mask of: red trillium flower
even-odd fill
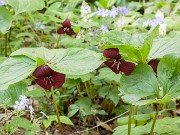
[[[43,88],[47,90],[50,90],[52,86],[54,88],[59,88],[64,84],[65,80],[65,74],[60,73],[56,72],[50,68],[50,67],[46,65],[43,65],[39,67],[33,72],[33,76],[36,77],[35,82]]]
[[[116,59],[120,59],[121,57],[120,53],[119,55],[119,50],[116,48],[113,48],[109,49],[105,49],[103,52],[103,56],[107,58]]]
[[[69,19],[67,19],[62,23],[62,27],[57,30],[57,33],[60,34],[65,34],[66,32],[66,34],[71,36],[75,34],[75,33],[71,27],[71,24]]]
[[[109,58],[109,60],[105,61],[105,63],[114,73],[118,74],[120,72],[124,72],[125,75],[130,75],[133,70],[134,70],[135,66],[135,64],[130,62],[126,62],[125,60],[121,59],[121,55],[119,54],[119,50],[116,48],[111,48],[109,49],[105,49],[103,52],[103,56],[107,58]]]
[[[148,62],[148,65],[150,65],[155,73],[157,74],[157,69],[159,62],[159,61],[155,59],[156,60],[152,60]]]
[[[125,60],[120,60],[121,64],[120,69],[122,73],[123,71],[125,75],[130,75],[133,70],[134,70],[135,66],[135,64],[130,62],[126,62]]]

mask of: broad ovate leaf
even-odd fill
[[[158,73],[158,79],[159,83],[163,89],[163,93],[165,97],[166,94],[172,95],[170,96],[175,97],[179,96],[180,92],[180,54],[171,54],[164,56],[160,61],[159,65],[158,66],[157,75]]]
[[[0,30],[4,35],[7,31],[8,29],[9,31],[12,21],[12,16],[9,10],[3,6],[0,6]]]
[[[14,8],[15,12],[16,15],[20,13],[25,12],[40,10],[44,8],[45,6],[44,0],[2,0]]]
[[[157,25],[155,28],[150,30],[147,37],[144,39],[144,42],[142,46],[139,51],[139,54],[138,54],[140,58],[141,63],[142,62],[145,62],[147,58],[152,47],[153,42],[154,38],[157,34],[158,30],[159,27]]]
[[[154,40],[151,51],[150,52],[148,56],[148,58],[149,60],[158,58],[162,58],[164,56],[168,54],[176,53],[180,53],[180,47],[179,42],[180,44],[180,38],[162,38]]]
[[[155,74],[150,66],[146,64],[139,64],[141,65],[137,65],[134,70],[131,74],[132,75],[127,76],[123,75],[121,78],[120,83],[120,92],[125,96],[122,96],[123,101],[131,104],[135,104],[134,103],[142,98],[152,95],[157,94],[158,92],[158,83]]]
[[[19,56],[17,57],[13,57],[9,58],[3,62],[0,66],[0,73],[1,77],[0,82],[0,90],[4,90],[7,89],[10,84],[13,84],[22,80],[29,76],[33,71],[35,69],[36,65],[36,61],[33,60],[27,57]]]
[[[25,49],[21,49],[11,54],[11,56],[24,55],[35,60],[38,57],[44,60],[46,64],[47,64],[54,70],[61,73],[73,75],[81,75],[89,73],[93,71],[100,66],[103,62],[101,59],[102,55],[93,51],[87,49],[79,48],[60,49],[51,49],[51,50],[44,48],[23,48]]]

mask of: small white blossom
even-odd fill
[[[81,13],[82,18],[83,17],[90,13],[91,13],[91,9],[87,2],[84,0],[83,0],[82,5],[80,9]]]
[[[90,37],[93,38],[97,36],[98,36],[99,32],[99,30],[97,29],[93,29],[88,33],[90,33]]]
[[[100,28],[103,34],[104,33],[105,33],[109,31],[107,26],[103,25],[102,24]]]
[[[31,117],[33,117],[35,113],[34,114],[34,109],[31,104],[30,106],[29,104],[29,110]]]
[[[166,24],[160,24],[159,31],[159,35],[162,36],[166,35]]]
[[[155,16],[155,19],[150,20],[149,18],[147,21],[143,22],[143,26],[142,24],[143,27],[149,26],[153,28],[154,27],[161,24],[165,23],[164,15],[162,11],[161,13],[160,9],[159,12],[158,10]]]
[[[25,108],[29,106],[28,105],[29,100],[26,96],[22,95],[20,95],[19,100],[21,101],[15,101],[15,103],[14,108],[18,110],[19,111],[27,109]]]
[[[117,30],[121,30],[124,26],[126,22],[125,21],[124,17],[123,16],[119,18],[114,24],[114,25]]]

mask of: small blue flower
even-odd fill
[[[127,15],[129,12],[129,8],[123,7],[121,7],[120,10],[120,14],[123,15]]]
[[[89,33],[91,38],[93,38],[99,35],[99,30],[94,28],[94,29],[91,30],[90,33]]]
[[[6,3],[4,1],[0,0],[0,6],[6,5]]]
[[[108,16],[109,10],[106,9],[102,9],[98,8],[97,12],[96,10],[96,15],[99,16],[104,17]]]
[[[118,8],[113,6],[114,7],[110,10],[109,11],[109,16],[113,18],[115,18],[118,14]]]
[[[103,34],[104,33],[105,33],[109,31],[107,26],[103,25],[102,24],[100,28]]]
[[[42,23],[40,21],[36,23],[36,25],[34,29],[36,31],[39,28],[39,25],[41,30],[44,30],[45,27],[45,25],[41,25]],[[41,26],[40,25],[41,25]]]

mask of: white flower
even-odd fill
[[[147,26],[154,27],[161,24],[165,23],[164,15],[162,11],[161,13],[160,9],[159,12],[158,10],[155,16],[155,19],[150,20],[149,18],[147,21],[143,22],[143,25],[141,26],[146,27]]]
[[[91,29],[91,31],[89,33],[91,38],[95,38],[94,37],[98,36],[99,32],[99,30],[94,28],[95,29]]]
[[[18,110],[19,111],[27,109],[25,108],[29,106],[28,105],[29,100],[26,96],[22,95],[20,95],[19,100],[21,101],[15,101],[15,103],[14,108]]]
[[[100,28],[103,34],[104,33],[105,33],[109,31],[107,26],[103,25],[102,24]]]
[[[124,26],[126,22],[125,21],[124,17],[123,16],[119,18],[114,24],[114,25],[117,30],[121,30]]]
[[[159,35],[162,36],[166,35],[166,24],[160,24],[159,31]]]
[[[91,13],[91,9],[89,5],[88,6],[88,2],[87,4],[85,0],[83,0],[82,5],[80,9],[81,13],[82,18],[83,17],[90,13]]]
[[[35,113],[34,114],[34,109],[31,104],[30,106],[29,104],[29,111],[31,115],[32,118],[33,116]]]

